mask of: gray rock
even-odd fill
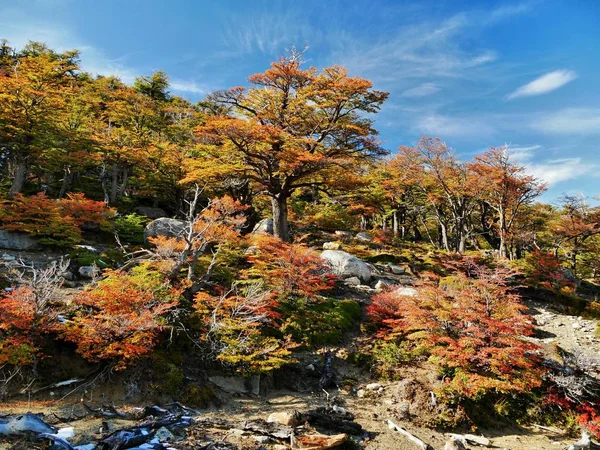
[[[144,233],[144,239],[147,241],[149,237],[155,237],[159,236],[170,237],[181,237],[185,231],[186,226],[186,222],[182,220],[167,218],[163,217],[152,221],[146,227]]]
[[[2,260],[7,261],[15,261],[16,259],[16,257],[8,254],[6,253],[4,253],[1,258]]]
[[[343,237],[352,237],[352,233],[347,231],[343,231],[337,230],[335,231],[335,235]]]
[[[270,234],[272,235],[274,231],[273,224],[273,220],[270,218],[265,218],[258,222],[253,229],[252,233],[257,234]]]
[[[134,209],[134,212],[140,215],[142,215],[151,219],[155,219],[162,218],[167,216],[166,212],[163,209],[155,207],[149,207],[141,206]]]
[[[389,269],[393,274],[402,275],[406,273],[406,271],[404,267],[392,264],[388,264]]]
[[[344,279],[352,277],[357,277],[363,282],[369,282],[372,274],[369,266],[365,262],[354,256],[346,252],[339,250],[325,250],[320,254],[321,259],[325,260],[331,269],[333,273]]]
[[[356,235],[356,239],[365,242],[373,242],[373,237],[368,233],[364,232],[360,232]]]
[[[348,285],[349,286],[358,286],[361,284],[361,280],[357,277],[351,277],[344,280],[344,284]]]
[[[155,438],[156,438],[161,442],[172,442],[175,440],[175,436],[166,428],[164,427],[160,427],[155,433]]]
[[[407,287],[403,286],[398,288],[395,292],[400,295],[413,297],[417,295],[418,293],[417,289],[411,287]]]
[[[209,377],[209,380],[223,390],[230,393],[241,393],[259,395],[260,393],[260,374],[246,378],[233,376],[215,376]]]
[[[373,282],[372,287],[377,290],[384,290],[384,289],[395,285],[396,284],[394,281],[385,279],[379,279],[374,284]]]
[[[96,266],[80,266],[78,270],[79,275],[85,278],[93,279],[94,278],[99,275],[100,271],[98,267]]]
[[[378,390],[383,386],[379,383],[371,383],[366,385],[366,389],[374,391],[374,390]]]
[[[326,250],[341,250],[341,244],[337,242],[325,242],[323,245],[323,249]]]
[[[19,232],[15,232],[3,230],[0,230],[0,248],[4,249],[15,250],[30,250],[35,249],[38,245],[37,240],[28,234]]]

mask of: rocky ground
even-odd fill
[[[448,437],[445,433],[417,426],[410,420],[403,420],[398,412],[402,403],[401,382],[374,383],[365,372],[345,362],[343,358],[347,348],[331,349],[338,357],[334,359],[339,377],[357,381],[351,389],[333,389],[326,395],[308,387],[310,383],[297,385],[307,387],[303,392],[287,389],[272,389],[262,395],[236,394],[217,389],[221,404],[201,410],[191,426],[182,431],[178,442],[170,443],[170,448],[185,450],[201,448],[211,442],[230,443],[242,448],[282,448],[290,443],[286,439],[279,440],[254,431],[243,430],[247,421],[266,419],[274,412],[292,413],[311,410],[331,404],[335,404],[353,414],[366,433],[354,438],[364,449],[390,449],[407,450],[419,448],[397,432],[388,428],[387,419],[391,420],[436,449],[443,449]],[[131,427],[132,421],[117,418],[87,417],[83,419],[63,422],[57,418],[65,418],[84,413],[83,403],[100,406],[103,400],[112,396],[104,392],[102,385],[85,392],[78,392],[61,402],[35,400],[4,404],[0,408],[3,414],[21,414],[28,411],[44,414],[44,418],[59,427],[73,427],[75,436],[71,440],[75,445],[98,441],[103,423],[113,429]],[[567,353],[580,353],[590,358],[597,358],[600,353],[600,340],[595,335],[596,321],[558,313],[537,302],[530,302],[529,307],[539,330],[537,339],[541,344],[564,349]],[[481,429],[476,432],[490,439],[490,448],[521,450],[565,449],[576,440],[558,428],[529,426],[500,429]],[[0,442],[0,450],[33,448],[13,441]],[[113,394],[111,401],[117,409],[124,410],[136,406],[124,401],[118,401]],[[317,427],[313,432],[332,434],[331,430]],[[413,372],[406,377],[414,377]]]
[[[356,421],[365,431],[352,439],[365,449],[414,449],[416,445],[388,426],[387,420],[391,420],[436,449],[443,449],[448,438],[444,433],[417,426],[410,416],[402,413],[403,397],[403,381],[376,383],[367,371],[347,363],[345,356],[359,346],[358,332],[347,338],[345,345],[330,349],[334,355],[334,367],[340,379],[352,380],[352,386],[329,390],[328,394],[319,391],[301,375],[296,374],[297,379],[271,380],[271,388],[256,395],[251,392],[235,393],[217,388],[219,401],[195,414],[191,425],[173,433],[176,440],[168,447],[182,450],[203,448],[212,443],[219,442],[211,448],[223,448],[232,443],[242,448],[289,448],[289,440],[275,438],[253,430],[245,430],[247,421],[265,420],[274,412],[293,413],[307,411],[333,404],[353,414]],[[76,392],[59,401],[71,388],[55,389],[51,396],[47,390],[43,395],[0,405],[0,414],[12,415],[30,412],[43,414],[44,420],[58,427],[72,427],[74,435],[69,441],[75,445],[99,441],[104,427],[113,430],[129,428],[135,423],[128,419],[90,414],[84,404],[96,409],[108,404],[120,411],[149,405],[147,399],[123,400],[122,389],[111,389],[110,384],[102,383]],[[559,361],[574,355],[591,361],[600,358],[600,339],[597,333],[598,321],[568,315],[552,310],[547,304],[536,301],[527,302],[538,331],[534,339]],[[575,440],[557,428],[532,426],[497,429],[481,429],[476,432],[489,438],[491,448],[521,450],[564,449]],[[344,295],[366,303],[371,294],[392,284],[402,286],[410,296],[415,279],[409,267],[386,264],[369,265],[374,276],[367,281],[357,277],[346,277]],[[19,254],[27,261],[42,265],[57,259],[60,255],[8,251],[0,253],[0,264],[6,268],[17,265]],[[0,440],[0,450],[18,450],[43,448],[28,440]],[[70,289],[65,290],[65,298],[73,294],[85,280],[80,276]],[[399,374],[407,380],[427,375],[412,373]],[[333,433],[326,427],[317,427],[312,432]],[[310,363],[308,357],[300,365],[306,368]]]

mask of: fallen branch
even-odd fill
[[[340,434],[331,436],[318,434],[319,435],[315,435],[297,436],[299,437],[292,436],[291,441],[291,445],[292,449],[317,450],[325,450],[340,446],[346,442],[347,438],[347,434]]]
[[[468,445],[466,444],[488,447],[491,445],[491,441],[483,436],[479,436],[470,434],[462,434],[464,435],[459,434],[447,433],[446,435],[460,442],[464,445]]]
[[[435,450],[431,446],[427,444],[423,441],[409,432],[388,419],[387,422],[389,429],[394,430],[405,436],[405,437],[416,445],[424,450]]]

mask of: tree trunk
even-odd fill
[[[119,168],[118,164],[114,164],[112,168],[111,179],[110,201],[110,204],[114,204],[116,202],[118,191],[118,180]]]
[[[499,230],[500,238],[499,249],[500,257],[506,258],[508,254],[507,248],[506,237],[507,234],[506,229],[506,222],[504,212],[502,208],[499,211]]]
[[[440,243],[441,247],[448,252],[450,251],[448,239],[447,227],[446,224],[440,221],[439,223]]]
[[[70,191],[73,182],[74,174],[69,168],[66,168],[64,172],[63,182],[62,183],[58,198],[61,199],[65,196],[66,193]]]
[[[282,240],[288,242],[290,241],[288,226],[287,197],[281,193],[272,197],[271,202],[272,202],[273,222],[273,230],[274,236],[278,237]]]
[[[14,193],[20,193],[23,189],[26,180],[28,169],[27,165],[25,161],[16,161],[14,165],[14,170],[13,181],[10,190],[11,194]]]
[[[398,209],[393,212],[392,218],[393,222],[393,232],[394,236],[398,236],[400,233],[400,222]]]

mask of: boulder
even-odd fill
[[[274,231],[273,224],[273,220],[270,218],[265,218],[258,222],[253,229],[252,233],[257,234],[270,234],[272,235]]]
[[[96,266],[80,266],[78,270],[79,275],[85,278],[94,279],[100,272],[99,268]]]
[[[278,423],[282,425],[295,427],[295,426],[299,425],[299,421],[295,415],[287,412],[275,412],[270,414],[266,421],[269,423]]]
[[[378,279],[374,284],[373,282],[372,287],[377,290],[383,290],[396,284],[394,281],[386,279]]]
[[[144,239],[147,241],[149,237],[155,237],[159,236],[170,237],[181,237],[185,231],[186,226],[186,222],[182,220],[167,218],[161,218],[154,220],[147,225],[144,232]]]
[[[351,277],[344,280],[344,284],[348,285],[349,286],[358,286],[361,284],[361,280],[357,277]]]
[[[352,277],[357,277],[363,282],[369,282],[371,278],[371,270],[368,264],[356,257],[346,252],[339,250],[325,250],[320,254],[321,259],[325,260],[331,269],[333,273],[344,279]]]
[[[167,215],[165,211],[162,208],[154,207],[139,206],[133,210],[137,214],[142,215],[151,219],[156,219],[166,217]]]
[[[341,250],[341,244],[337,242],[325,242],[323,245],[323,249],[326,250]]]
[[[335,233],[335,235],[343,237],[352,237],[352,233],[347,231],[336,230]]]
[[[360,232],[356,235],[356,239],[360,241],[367,242],[373,242],[373,237],[368,233],[364,232]]]
[[[402,287],[397,288],[395,292],[400,295],[413,297],[417,295],[419,293],[418,292],[415,288],[402,286]]]
[[[30,250],[34,249],[38,246],[36,239],[29,235],[25,233],[8,231],[4,230],[0,230],[0,248],[4,249],[13,250]]]
[[[238,393],[260,395],[260,374],[246,378],[237,376],[215,376],[209,377],[209,380],[224,391],[230,393]]]
[[[388,264],[388,267],[390,271],[394,274],[398,275],[402,275],[406,273],[407,272],[406,268],[401,266],[392,264]]]

